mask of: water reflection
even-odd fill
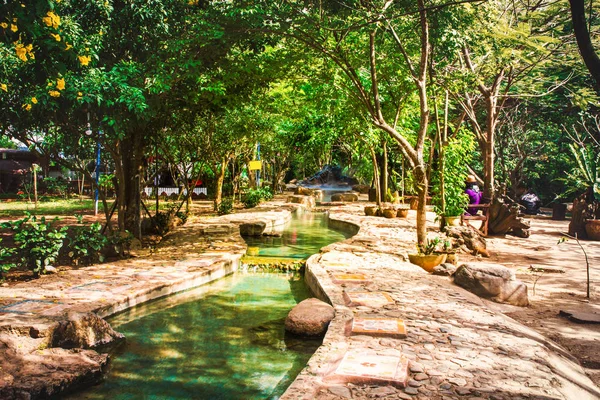
[[[248,255],[266,257],[305,259],[313,254],[318,253],[321,248],[335,242],[342,241],[351,235],[342,232],[333,230],[328,228],[328,219],[325,213],[313,213],[309,212],[298,215],[295,213],[293,218],[285,228],[282,237],[270,237],[266,236],[258,237],[244,237],[249,249]]]
[[[114,317],[110,321],[115,328],[127,336],[127,344],[115,357],[106,381],[93,389],[70,397],[80,399],[254,399],[276,398],[283,393],[320,344],[320,341],[299,340],[285,334],[282,322],[296,302],[309,296],[308,291],[299,278],[282,274],[237,274],[201,288],[138,307]]]

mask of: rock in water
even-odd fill
[[[262,236],[263,233],[266,227],[266,223],[262,221],[255,221],[253,222],[244,223],[239,226],[240,230],[240,236]]]
[[[86,313],[70,312],[67,316],[67,320],[59,322],[57,327],[52,334],[52,347],[59,347],[67,349],[79,348],[88,349],[96,349],[100,347],[111,346],[120,344],[125,338],[121,333],[114,331],[112,327],[103,319],[92,313]]]
[[[472,263],[461,265],[454,274],[454,283],[482,297],[490,299],[497,302],[510,304],[518,306],[528,306],[527,286],[524,283],[516,279],[513,271],[503,266],[489,263],[484,263],[478,264]]]
[[[321,336],[325,334],[329,324],[335,315],[334,308],[330,305],[315,298],[311,298],[303,301],[296,305],[289,313],[285,321],[285,330],[297,335],[306,336]]]

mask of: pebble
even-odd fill
[[[429,376],[427,374],[423,373],[419,373],[414,376],[414,380],[419,381],[421,381],[429,379]]]
[[[408,387],[404,389],[404,392],[413,395],[417,395],[419,393],[417,388],[412,387]]]

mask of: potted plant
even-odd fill
[[[583,129],[579,132],[574,128],[573,134],[568,133],[573,142],[569,146],[572,156],[576,163],[576,167],[568,175],[567,181],[573,186],[565,192],[572,193],[584,189],[584,193],[574,200],[572,216],[569,226],[569,235],[583,237],[587,236],[590,240],[600,240],[600,143],[593,137],[584,120],[581,124]],[[600,120],[594,118],[595,127],[600,127]]]
[[[449,195],[447,187],[447,196],[445,202],[445,207],[444,212],[436,206],[435,210],[438,215],[444,218],[445,226],[459,226],[461,221],[461,217],[464,213],[469,203],[469,197],[463,192],[458,192],[455,187],[452,191],[452,195]]]
[[[414,264],[419,266],[429,272],[431,272],[434,267],[446,261],[447,253],[442,252],[442,247],[446,248],[450,245],[443,241],[438,237],[436,237],[431,240],[428,239],[425,243],[421,243],[417,245],[418,254],[409,254],[409,261]]]
[[[397,216],[399,218],[405,218],[408,216],[408,212],[410,208],[411,207],[407,204],[402,203],[397,205],[396,204]]]

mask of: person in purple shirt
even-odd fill
[[[483,194],[480,190],[476,180],[473,175],[468,175],[465,182],[466,186],[465,192],[469,197],[469,204],[473,204],[476,205],[481,203],[482,198]],[[476,215],[478,210],[477,208],[467,208],[466,212],[470,215]]]

